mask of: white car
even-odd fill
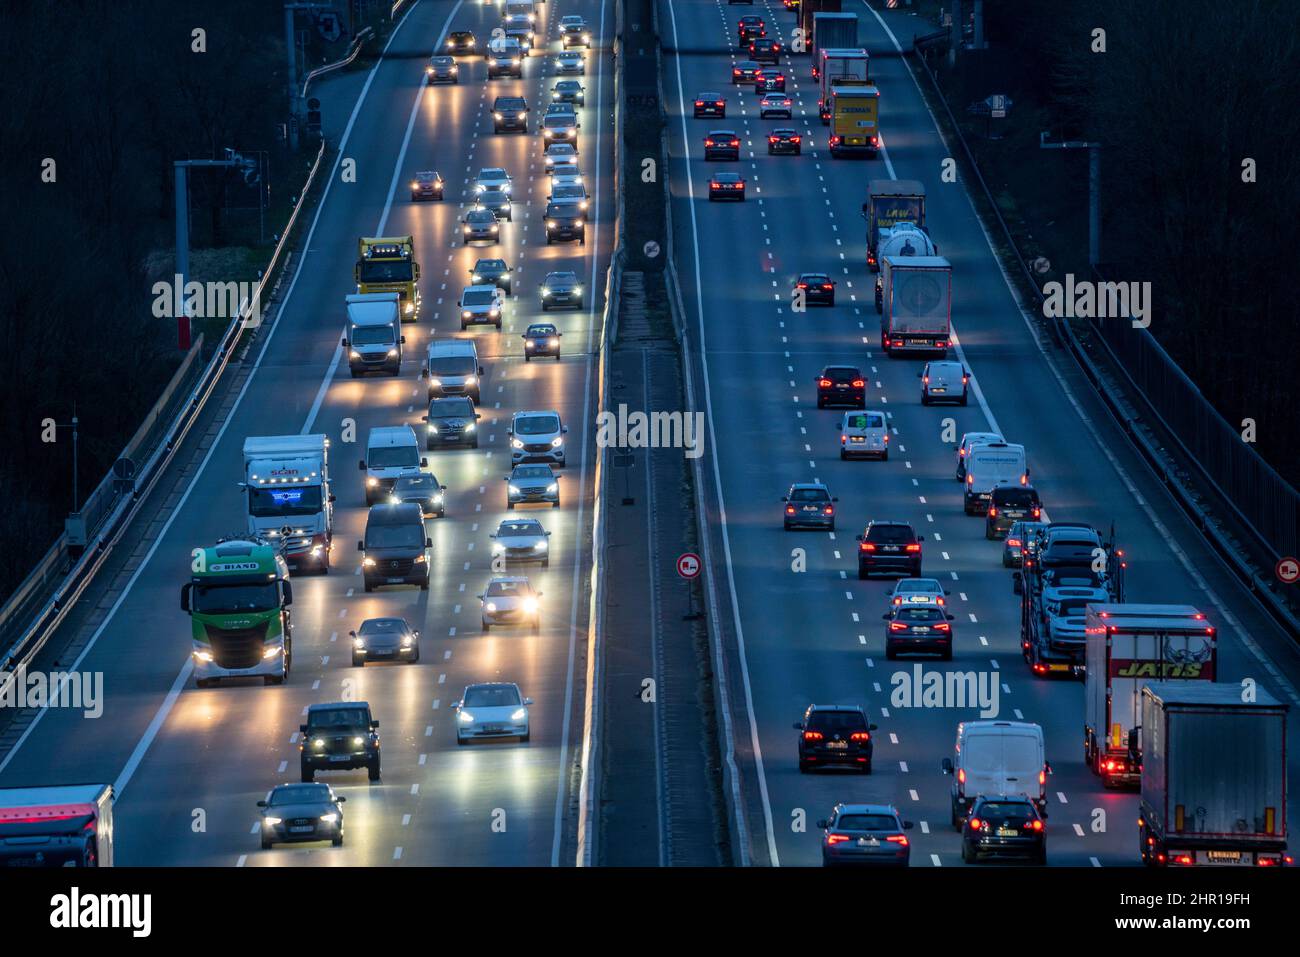
[[[580,183],[557,183],[553,181],[550,195],[548,197],[548,202],[576,204],[579,209],[585,212],[588,208],[588,196],[584,186]]]
[[[786,93],[769,93],[762,96],[760,103],[760,118],[777,117],[792,119],[792,100]]]
[[[585,71],[585,60],[582,52],[566,51],[557,55],[555,62],[557,72],[561,74],[570,74],[583,75]]]
[[[471,324],[491,324],[500,330],[502,323],[505,300],[505,291],[494,285],[483,284],[464,287],[458,303],[460,311],[460,326],[463,331]]]
[[[840,459],[845,460],[855,456],[877,456],[883,461],[888,460],[889,450],[889,438],[887,420],[884,412],[875,410],[845,411],[840,422]]]
[[[457,745],[466,745],[470,740],[513,737],[526,744],[530,737],[529,710],[533,699],[523,697],[516,683],[476,683],[466,687],[462,697],[453,707],[457,714]]]
[[[569,172],[576,173],[578,169],[578,149],[574,143],[551,143],[546,148],[544,155],[544,163],[553,176],[561,172]]]
[[[493,541],[491,551],[494,558],[500,557],[506,563],[538,561],[543,568],[549,567],[549,532],[545,530],[537,519],[508,519],[501,522],[496,532],[489,536]]]
[[[985,444],[1006,441],[1001,434],[989,432],[968,432],[963,434],[960,444],[954,448],[957,453],[956,470],[956,481],[964,481],[966,469],[966,461],[973,446],[980,444]]]
[[[922,380],[921,405],[929,405],[940,402],[954,402],[966,407],[968,400],[968,383],[971,375],[960,362],[948,361],[928,362],[918,377]]]
[[[475,194],[493,188],[499,189],[508,195],[512,193],[512,180],[510,176],[503,168],[484,168],[479,171],[474,184]]]
[[[591,41],[591,35],[586,25],[584,18],[578,15],[567,15],[560,18],[559,29],[563,47],[579,46],[590,47]]]
[[[490,580],[484,592],[477,596],[481,602],[481,614],[482,630],[487,633],[493,625],[530,624],[534,634],[540,629],[540,600],[542,593],[533,589],[527,577],[496,576]]]
[[[925,605],[933,603],[942,606],[946,604],[945,597],[948,593],[935,578],[903,578],[898,581],[889,596],[889,603],[891,607],[906,605]]]
[[[562,424],[559,412],[552,410],[542,411],[522,411],[514,413],[507,434],[510,439],[512,465],[540,462],[552,464],[559,469],[565,467],[565,446],[564,435],[569,430]]]

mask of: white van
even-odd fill
[[[529,23],[536,23],[536,15],[533,0],[507,0],[502,13],[503,23],[513,16],[525,16]]]
[[[394,485],[400,478],[419,475],[427,465],[427,459],[421,457],[417,438],[414,429],[408,425],[389,427],[375,427],[370,429],[367,444],[366,458],[359,463],[360,470],[366,473],[366,504],[371,505],[379,501],[386,501]]]
[[[1041,814],[1046,817],[1046,777],[1052,769],[1045,759],[1043,731],[1037,723],[995,720],[964,721],[958,725],[954,759],[943,759],[942,770],[953,777],[951,792],[951,824],[958,829],[965,823],[968,809],[976,797],[1025,795],[1034,802]]]
[[[480,380],[484,372],[479,363],[475,342],[470,339],[435,339],[429,344],[426,359],[419,377],[426,380],[429,400],[441,396],[469,396],[477,406],[480,401]]]
[[[889,440],[887,420],[884,412],[875,410],[845,411],[839,424],[840,434],[840,458],[844,460],[856,456],[877,456],[883,461],[887,461],[889,452],[888,444]]]
[[[986,514],[993,487],[1009,485],[1028,486],[1029,472],[1026,466],[1024,445],[1000,441],[973,445],[966,459],[964,497],[964,510],[967,515]]]
[[[375,371],[396,375],[400,374],[404,336],[400,331],[400,309],[398,293],[383,293],[354,294],[345,296],[346,310],[346,323],[341,345],[348,353],[349,368],[354,378],[364,373]]]

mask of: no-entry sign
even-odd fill
[[[1300,562],[1294,557],[1285,557],[1278,562],[1275,568],[1276,577],[1285,584],[1293,584],[1300,580]]]
[[[699,556],[694,553],[684,553],[677,559],[677,570],[679,575],[683,578],[688,580],[695,579],[700,574],[701,568],[701,561]]]

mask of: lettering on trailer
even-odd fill
[[[261,566],[255,562],[239,562],[235,563],[224,563],[212,564],[208,566],[209,570],[214,572],[235,571],[258,571]]]
[[[1212,661],[1199,661],[1179,662],[1127,659],[1112,659],[1110,663],[1110,676],[1119,678],[1176,679],[1191,679],[1214,680],[1214,665]]]

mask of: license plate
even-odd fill
[[[1053,672],[1058,671],[1064,672],[1070,670],[1070,666],[1066,664],[1048,664],[1048,670]]]
[[[898,546],[887,545],[882,547],[882,551],[889,552],[898,552]]]
[[[1002,837],[1014,837],[1018,835],[1017,829],[1011,828],[999,827],[996,832],[997,836]]]
[[[930,630],[929,626],[916,626],[914,629],[915,632],[920,633],[928,633]]]
[[[328,758],[332,762],[345,762],[350,760],[351,755],[333,755]]]
[[[930,390],[932,393],[937,394],[946,392],[946,387],[937,387]]]
[[[860,838],[857,842],[859,846],[868,847],[879,847],[880,843],[878,839],[874,838]]]
[[[385,580],[389,584],[401,584],[406,580],[402,577],[390,577]]]
[[[1235,851],[1210,850],[1206,852],[1208,860],[1212,862],[1233,863],[1238,863],[1241,859],[1241,852]]]
[[[309,833],[315,830],[312,825],[299,825],[289,827],[288,830],[291,833]]]
[[[856,444],[861,444],[865,442],[864,437],[858,436],[850,436],[850,442]]]
[[[826,747],[830,749],[835,749],[839,750],[841,749],[846,750],[848,746],[848,742],[840,741],[839,742],[833,741],[827,743]]]

